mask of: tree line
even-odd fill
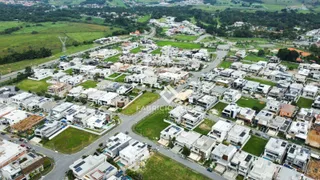
[[[38,50],[34,50],[32,49],[24,52],[18,53],[20,52],[15,52],[6,56],[0,58],[0,65],[4,64],[17,62],[30,59],[43,58],[51,56],[52,54],[51,50],[43,47]]]

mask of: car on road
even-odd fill
[[[1,132],[1,135],[5,135],[6,133],[5,132]]]
[[[22,147],[26,147],[26,145],[24,144],[19,145]]]

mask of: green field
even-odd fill
[[[272,86],[276,86],[277,83],[275,83],[271,81],[260,79],[258,78],[248,77],[243,78],[250,81],[260,82],[259,83],[268,85]]]
[[[253,62],[266,61],[266,58],[257,56],[255,55],[249,54],[251,55],[247,55],[244,59],[244,60]]]
[[[146,15],[144,16],[143,16],[137,19],[137,22],[142,23],[149,21],[149,20],[151,17],[151,15]]]
[[[138,47],[136,48],[135,48],[129,51],[132,52],[130,53],[136,54],[142,51],[141,50],[142,47]]]
[[[118,77],[121,73],[114,73],[110,75],[109,74],[108,78],[114,78]]]
[[[195,128],[194,131],[204,135],[206,135],[210,132],[212,127],[215,123],[215,122],[209,119],[205,119],[202,123]]]
[[[301,108],[311,108],[312,104],[314,101],[315,100],[304,98],[305,97],[300,97],[297,103],[297,106]]]
[[[98,82],[92,80],[88,80],[84,82],[79,85],[80,87],[81,85],[84,89],[95,88],[96,87]]]
[[[256,110],[262,110],[266,105],[266,103],[262,101],[257,100],[259,99],[254,99],[245,97],[241,97],[236,103],[238,103],[236,104],[242,107],[246,107]]]
[[[188,35],[184,35],[180,34],[182,35],[176,35],[172,37],[175,39],[181,41],[194,41],[199,37],[197,36]]]
[[[199,44],[184,42],[167,41],[166,41],[158,41],[156,42],[158,46],[165,46],[170,45],[174,47],[185,49],[200,49],[201,47],[201,45]]]
[[[225,69],[230,67],[233,62],[227,61],[223,61],[217,66],[220,68],[225,68]]]
[[[107,61],[114,62],[118,62],[119,61],[119,57],[122,55],[120,54],[113,56],[106,59],[104,60]]]
[[[285,66],[287,66],[287,67],[289,70],[298,69],[299,65],[298,63],[290,62],[286,61],[282,61],[281,64]]]
[[[143,94],[137,99],[124,109],[121,112],[126,115],[131,115],[139,111],[146,106],[152,103],[158,99],[159,99],[160,95],[156,93],[150,92],[146,92]]]
[[[133,127],[133,130],[139,134],[152,140],[158,140],[160,137],[160,132],[168,126],[171,125],[163,121],[164,119],[168,118],[169,114],[169,111],[173,108],[171,107],[165,106],[167,107],[160,107],[162,108],[156,110],[150,114]]]
[[[220,116],[223,110],[228,104],[222,102],[218,102],[213,108],[214,110],[215,108],[216,112],[217,110]]]
[[[153,155],[147,160],[146,165],[141,171],[143,172],[141,172],[143,179],[150,180],[163,180],[167,179],[182,180],[208,180],[210,179],[196,172],[169,158],[158,153],[156,153]]]
[[[245,145],[242,149],[242,150],[257,156],[259,156],[263,153],[266,143],[267,145],[268,140],[252,135],[248,142]]]
[[[161,54],[161,48],[159,48],[151,52],[151,54]]]
[[[50,84],[46,82],[46,81],[51,78],[47,78],[39,81],[32,80],[30,79],[26,79],[18,83],[17,86],[20,89],[24,91],[29,91],[35,93],[45,93],[50,85]]]
[[[83,131],[70,127],[69,128],[65,130],[51,140],[43,143],[43,145],[48,148],[55,150],[61,153],[70,154],[74,153],[79,151],[90,144],[98,138],[98,136],[87,132]]]

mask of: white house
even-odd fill
[[[147,144],[134,140],[134,141],[130,143],[130,145],[126,147],[122,150],[119,153],[121,163],[128,167],[134,167],[134,166],[139,164],[140,162],[145,160],[149,158],[150,156]]]
[[[302,170],[303,171],[307,168],[308,162],[309,162],[311,153],[310,150],[301,146],[296,144],[292,144],[289,149],[288,148],[287,155],[285,161],[285,163],[298,168]]]
[[[1,119],[2,124],[6,124],[10,125],[10,126],[15,124],[19,122],[28,117],[28,113],[24,111],[20,110],[14,110],[9,113],[3,116]]]
[[[309,122],[307,121],[303,122],[296,121],[292,122],[290,127],[288,131],[288,134],[294,138],[297,138],[305,141],[307,139],[307,135],[309,130]]]
[[[239,107],[236,103],[232,103],[228,105],[223,109],[222,113],[222,117],[223,116],[230,118],[234,118],[232,119],[236,118],[237,114],[240,112],[241,108],[242,107]]]
[[[129,143],[132,138],[129,136],[121,132],[109,138],[106,143],[106,149],[105,147],[104,152],[106,155],[111,157],[114,158],[119,155],[119,151],[120,151],[129,145]]]
[[[253,167],[249,173],[247,177],[248,179],[253,180],[273,180],[273,178],[275,174],[278,170],[278,166],[270,161],[267,160],[263,158],[259,157],[256,161],[253,162]]]
[[[195,142],[201,137],[201,134],[198,133],[193,131],[182,131],[177,137],[175,142],[175,146],[177,146],[181,147],[181,148],[185,146],[190,149]]]
[[[184,115],[188,112],[187,111],[186,107],[182,106],[178,106],[176,107],[169,112],[169,116],[170,120],[171,120],[179,124],[180,123],[181,123],[183,115]]]
[[[213,125],[211,130],[208,134],[208,136],[214,139],[218,142],[223,142],[227,137],[228,132],[230,131],[233,125],[231,123],[224,121],[221,120],[219,121]]]
[[[213,139],[207,136],[203,135],[193,143],[191,150],[191,152],[196,154],[203,159],[207,159],[206,160],[210,158],[210,154],[216,143]]]
[[[267,144],[266,144],[264,152],[263,157],[272,161],[275,161],[279,163],[282,163],[286,154],[288,146],[289,145],[287,141],[281,139],[271,138],[270,138]]]
[[[236,146],[242,146],[249,140],[251,136],[250,135],[250,128],[244,126],[238,125],[237,124],[233,126],[228,133],[227,141]]]
[[[237,151],[236,147],[232,145],[228,145],[228,146],[221,143],[212,151],[211,156],[212,160],[216,161],[219,164],[225,167],[225,168],[229,166],[228,165],[233,157],[236,153]]]
[[[266,104],[265,109],[270,111],[273,112],[278,113],[280,109],[281,105],[282,104],[278,101],[273,99],[268,99]]]
[[[307,97],[314,98],[317,96],[318,92],[318,87],[313,85],[306,85],[303,89],[303,96]]]
[[[237,115],[237,119],[238,118],[245,121],[249,123],[253,123],[252,122],[255,116],[256,111],[250,108],[241,108],[241,109]]]
[[[173,124],[169,126],[160,132],[160,139],[165,141],[169,141],[170,139],[175,138],[182,132],[183,132],[183,128],[180,127],[176,125]]]
[[[249,171],[251,170],[253,162],[255,158],[254,156],[244,151],[240,150],[241,151],[237,151],[231,160],[228,165],[228,168],[237,172],[241,175],[245,177],[246,177]]]
[[[224,92],[223,96],[223,100],[227,102],[236,102],[241,98],[242,94],[240,91],[232,89],[228,89],[228,90]]]

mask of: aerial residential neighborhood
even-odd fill
[[[199,0],[167,1],[88,0],[72,1],[10,1],[0,1],[0,115],[0,179],[11,180],[176,180],[320,180],[320,29],[318,4],[313,2],[271,2],[244,0],[239,1]]]

